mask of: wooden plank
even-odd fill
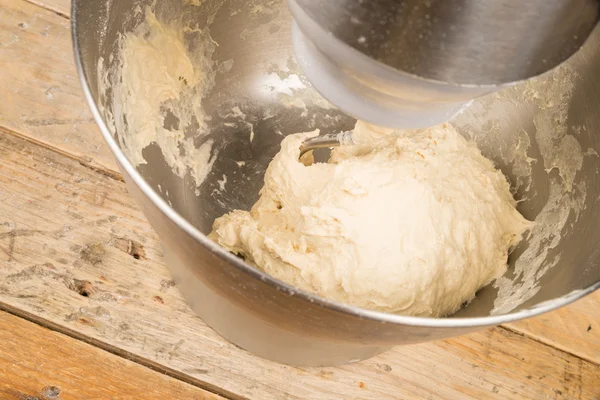
[[[537,317],[504,325],[513,331],[520,332],[535,339],[600,365],[600,291],[596,291],[571,305]]]
[[[24,0],[26,1],[52,11],[58,14],[67,18],[70,17],[71,11],[71,0]]]
[[[252,399],[311,398],[397,399],[402,398],[571,398],[575,395],[588,400],[600,391],[600,379],[597,365],[507,330],[497,328],[455,339],[419,345],[399,347],[371,360],[338,368],[299,369],[261,360],[223,340],[191,312],[172,283],[161,258],[160,246],[156,236],[126,192],[124,184],[92,170],[69,158],[7,134],[0,134],[0,258],[0,302],[11,309],[29,313],[53,326],[93,340],[98,345],[120,350],[140,363],[167,369],[179,377]]]
[[[105,399],[115,398],[126,399],[192,399],[215,400],[224,398],[175,379],[56,332],[54,332],[4,312],[0,312],[0,392],[2,399],[27,400],[82,399],[88,398]]]
[[[83,96],[74,64],[70,36],[70,21],[54,13],[22,0],[0,0],[0,75],[0,99],[10,99],[10,101],[0,101],[0,125],[19,132],[43,143],[50,144],[64,151],[77,156],[86,162],[97,167],[117,170],[116,164],[95,123]],[[59,2],[53,2],[58,6]]]

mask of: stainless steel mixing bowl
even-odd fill
[[[105,112],[119,113],[99,88],[98,68],[110,68],[118,53],[118,36],[135,28],[144,19],[139,7],[151,2],[128,0],[74,0],[72,12],[74,49],[85,95],[104,137],[116,157],[129,188],[163,242],[166,261],[181,292],[200,317],[230,341],[262,357],[294,365],[336,365],[364,359],[395,345],[440,339],[531,316],[560,307],[600,287],[600,247],[596,243],[600,221],[600,111],[600,32],[596,31],[586,45],[561,71],[551,73],[538,81],[480,99],[454,121],[459,130],[476,141],[484,154],[493,159],[511,181],[523,215],[539,222],[530,237],[510,255],[510,268],[500,285],[490,285],[479,292],[474,300],[457,314],[447,318],[418,318],[375,312],[332,302],[295,289],[265,274],[210,242],[206,236],[215,218],[234,208],[249,209],[257,198],[265,170],[285,134],[321,128],[324,134],[352,128],[353,120],[325,104],[318,94],[306,83],[295,62],[291,42],[291,19],[284,2],[271,0],[205,0],[201,1],[159,0],[155,12],[164,21],[210,28],[210,35],[218,45],[211,57],[216,64],[231,60],[217,76],[215,86],[202,103],[218,157],[198,194],[192,177],[179,178],[166,163],[159,147],[152,144],[143,151],[147,163],[135,168],[126,157],[115,138],[136,132],[110,132]],[[219,190],[223,174],[228,177],[227,191]],[[233,106],[242,112],[232,115]]]

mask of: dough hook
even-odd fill
[[[304,141],[300,147],[300,158],[306,153],[312,150],[319,148],[328,148],[354,144],[352,137],[352,131],[346,131],[338,133],[322,135],[311,138]]]

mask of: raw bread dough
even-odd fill
[[[298,161],[300,144],[307,138],[317,135],[319,131],[290,135],[283,140],[281,150],[268,167],[261,196],[250,212],[237,210],[216,219],[210,237],[222,246],[273,276],[297,287],[329,299],[365,308],[416,316],[443,316],[451,314],[473,298],[477,290],[506,272],[508,250],[522,239],[522,233],[532,225],[517,210],[506,179],[478,149],[460,135],[448,124],[421,130],[403,132],[374,127],[358,121],[353,134],[356,145],[334,149],[329,162],[306,165]]]
[[[213,149],[213,139],[207,138],[208,133],[201,101],[210,91],[214,84],[214,72],[211,58],[216,45],[211,39],[207,29],[203,30],[180,26],[176,22],[168,23],[160,22],[150,8],[146,7],[144,21],[133,31],[120,36],[116,62],[117,66],[110,69],[104,69],[104,59],[99,60],[100,93],[110,98],[113,110],[103,110],[109,125],[115,133],[120,145],[131,163],[136,167],[147,163],[143,152],[152,144],[156,144],[160,149],[166,163],[177,177],[184,178],[188,173],[194,180],[197,188],[202,184],[211,170],[218,151]]]

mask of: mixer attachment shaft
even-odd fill
[[[312,150],[319,148],[329,148],[354,144],[352,137],[352,131],[346,131],[338,133],[322,135],[307,139],[302,144],[300,148],[300,158],[306,153]]]

